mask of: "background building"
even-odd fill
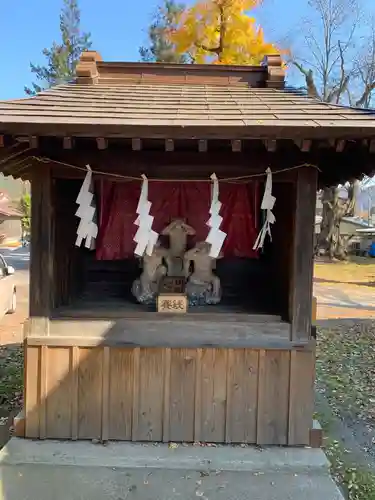
[[[14,244],[19,242],[22,237],[22,213],[16,208],[16,204],[12,201],[8,193],[0,190],[0,244]]]

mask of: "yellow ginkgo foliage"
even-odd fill
[[[170,36],[177,52],[183,54],[189,54],[193,61],[198,64],[203,63],[210,63],[234,65],[258,65],[267,54],[281,53],[274,45],[265,41],[262,29],[256,24],[256,20],[247,13],[260,4],[261,0],[200,0],[193,6],[186,9],[181,15],[177,27]]]

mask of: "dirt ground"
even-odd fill
[[[4,318],[0,319],[0,346],[22,343],[23,337],[23,324],[28,314],[29,277],[29,271],[17,271],[15,275],[17,291],[17,308],[15,314],[7,315]]]
[[[354,318],[375,318],[375,259],[361,258],[357,258],[354,261],[346,262],[327,263],[322,261],[315,264],[314,275],[314,294],[317,298],[318,302],[318,319],[322,320],[343,318],[347,319]]]
[[[321,280],[329,281],[335,283],[360,284],[368,286],[375,286],[375,259],[360,257],[354,257],[347,261],[328,262],[323,259],[317,260],[314,267],[314,277]]]

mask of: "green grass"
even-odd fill
[[[348,500],[375,500],[375,475],[372,471],[361,464],[354,463],[353,456],[350,451],[345,449],[343,443],[333,438],[333,428],[335,420],[345,418],[358,422],[364,425],[375,423],[375,322],[365,322],[349,327],[339,326],[318,330],[316,374],[317,378],[317,389],[322,392],[329,405],[330,415],[320,413],[315,417],[320,421],[325,435],[324,448],[331,465],[332,475]]]
[[[318,414],[317,417],[320,421],[325,435],[324,442],[324,450],[331,464],[331,472],[332,476],[344,495],[349,500],[375,500],[375,474],[364,468],[353,463],[348,452],[340,442],[329,437],[330,431],[329,424],[322,423],[324,417]]]
[[[17,348],[8,348],[0,347],[0,408],[11,411],[21,406],[23,386],[23,351],[21,347]]]
[[[331,328],[319,329],[317,347],[317,355],[316,368],[318,388],[322,389],[334,413],[343,417],[375,423],[375,321],[368,321],[349,326],[335,326]]]
[[[346,498],[350,500],[375,500],[375,475],[368,471],[360,467],[354,465],[348,462],[346,451],[338,441],[328,439],[324,449],[331,464],[331,472],[336,482],[341,488]]]

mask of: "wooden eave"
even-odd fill
[[[111,63],[101,62],[101,57],[95,52],[85,52],[77,68],[77,78],[74,82],[57,86],[30,98],[8,101],[0,101],[0,134],[16,134],[56,136],[148,138],[221,138],[226,139],[275,138],[293,139],[300,138],[336,138],[349,139],[368,138],[375,135],[375,115],[373,111],[356,109],[332,105],[309,98],[300,92],[284,87],[284,77],[280,56],[268,56],[264,65],[256,67],[245,67],[213,65],[184,65],[145,63]]]
[[[82,137],[130,138],[151,139],[240,139],[244,140],[257,139],[285,139],[296,140],[309,138],[317,140],[330,138],[335,139],[357,140],[364,139],[372,140],[375,136],[375,117],[370,120],[351,120],[347,122],[325,123],[329,120],[321,120],[319,124],[311,120],[305,121],[303,125],[289,120],[263,120],[261,125],[258,120],[249,120],[242,124],[224,124],[220,121],[214,121],[195,123],[183,121],[183,123],[158,120],[151,124],[147,119],[140,121],[127,120],[127,124],[122,124],[110,119],[101,119],[99,123],[93,122],[94,117],[90,118],[72,118],[73,124],[67,117],[61,118],[48,117],[41,122],[30,117],[25,122],[21,117],[19,121],[14,115],[8,122],[0,121],[0,133],[16,136],[26,136],[31,135],[51,137],[63,137],[67,136]]]
[[[232,139],[271,138],[295,139],[300,138],[334,138],[351,139],[368,138],[375,135],[375,115],[373,111],[355,109],[323,103],[284,86],[284,74],[279,56],[268,56],[263,66],[237,66],[102,62],[97,52],[85,52],[77,68],[77,77],[75,82],[59,85],[30,98],[8,101],[0,101],[0,134],[46,135],[51,136],[169,138],[203,139],[212,138]]]
[[[16,138],[22,136],[30,137],[29,148],[36,149],[40,137],[57,137],[64,142],[64,148],[76,138],[95,138],[99,149],[106,149],[110,140],[132,140],[134,150],[141,150],[141,142],[152,139],[165,140],[165,150],[170,152],[175,150],[173,141],[195,140],[200,151],[211,151],[206,141],[218,139],[232,142],[232,152],[241,151],[241,142],[256,140],[267,142],[267,151],[271,153],[277,151],[277,142],[285,140],[300,144],[300,151],[310,154],[310,143],[332,141],[335,152],[344,159],[346,144],[357,143],[363,157],[363,142],[367,146],[366,161],[371,164],[375,146],[375,112],[328,104],[308,97],[301,92],[285,87],[280,56],[269,56],[260,67],[244,67],[213,65],[177,65],[171,64],[102,62],[98,53],[89,51],[82,54],[75,81],[46,90],[34,97],[9,101],[0,101],[0,136]],[[371,167],[353,164],[353,175],[361,168],[366,174]]]

